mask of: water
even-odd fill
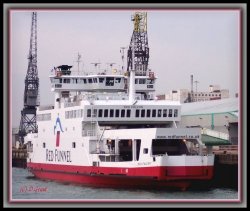
[[[32,199],[39,199],[48,200],[52,199],[56,200],[60,199],[79,200],[100,200],[104,199],[111,200],[144,200],[142,199],[149,200],[177,200],[182,199],[187,201],[187,199],[194,200],[201,200],[205,201],[205,199],[211,200],[215,199],[232,201],[238,199],[238,191],[233,189],[221,188],[216,188],[205,190],[172,191],[166,190],[162,191],[158,190],[147,190],[135,189],[131,190],[121,189],[97,188],[86,187],[82,185],[67,184],[50,181],[45,181],[37,179],[30,174],[27,169],[17,168],[12,168],[12,200],[19,199],[29,200]]]

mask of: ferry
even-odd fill
[[[155,87],[157,78],[154,72],[147,69],[146,74],[136,75],[136,65],[126,74],[115,73],[109,74],[105,73],[93,74],[74,74],[69,65],[59,65],[50,76],[51,90],[55,95],[53,106],[41,106],[37,108],[37,117],[38,133],[28,133],[25,139],[28,153],[27,162],[27,167],[34,176],[41,179],[81,184],[90,186],[116,188],[178,188],[185,190],[197,181],[205,183],[212,179],[214,167],[214,154],[209,150],[204,150],[205,146],[201,140],[201,128],[181,128],[179,124],[181,117],[181,102],[158,100],[155,96]],[[131,51],[134,57],[134,45]]]

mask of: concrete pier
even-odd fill
[[[25,149],[20,149],[12,148],[12,167],[17,167],[26,168],[27,164],[26,166],[27,162],[26,160],[27,158],[27,150]]]
[[[212,185],[216,187],[234,188],[237,189],[238,187],[239,176],[238,165],[238,145],[230,145],[226,146],[219,146],[219,148],[212,150],[215,155],[214,176],[213,180],[212,181]]]

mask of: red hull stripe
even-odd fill
[[[39,178],[44,179],[55,180],[74,183],[79,183],[100,186],[106,186],[111,187],[115,186],[126,187],[139,187],[143,186],[145,187],[149,185],[154,187],[169,186],[184,188],[189,186],[190,182],[193,180],[210,180],[213,175],[213,166],[189,166],[167,167],[152,167],[130,168],[97,167],[93,166],[83,166],[61,165],[53,164],[31,163],[27,163],[27,166],[34,175]]]
[[[59,147],[60,137],[60,131],[57,131],[56,140],[56,147]]]

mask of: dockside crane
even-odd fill
[[[38,130],[38,128],[36,120],[36,110],[40,103],[39,100],[39,82],[37,64],[37,13],[33,11],[32,16],[31,30],[30,43],[28,59],[28,66],[27,73],[25,78],[24,101],[24,106],[21,112],[21,117],[19,129],[19,138],[20,144],[24,144],[24,138],[29,132],[36,133]]]
[[[129,73],[132,68],[132,60],[134,60],[135,74],[137,76],[146,76],[147,74],[148,69],[149,53],[148,41],[147,30],[147,13],[145,12],[135,12],[131,19],[134,23],[134,27],[133,32],[130,43],[127,56],[127,70]],[[134,59],[132,55],[132,50],[133,40],[134,42]]]

